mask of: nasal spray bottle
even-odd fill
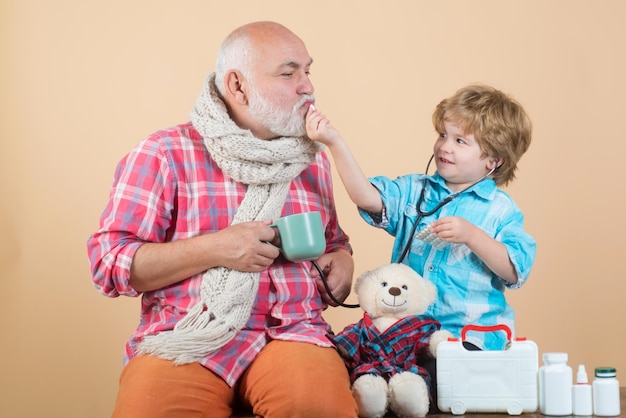
[[[587,373],[584,365],[580,364],[578,367],[576,378],[576,383],[572,386],[573,414],[579,416],[593,416],[592,395],[592,387],[589,383]]]

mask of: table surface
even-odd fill
[[[469,418],[488,418],[507,417],[511,417],[507,414],[479,413],[469,413],[466,415],[462,415],[458,417],[466,416]],[[620,417],[626,417],[626,387],[620,387],[621,412]],[[536,412],[534,413],[526,413],[521,415],[521,418],[540,418],[545,416],[540,413]],[[437,414],[432,414],[426,416],[428,417],[448,417],[446,418],[455,417],[450,413],[441,413]],[[388,415],[388,417],[393,417],[393,415]]]
[[[512,417],[507,414],[481,413],[469,413],[465,415],[461,415],[458,417],[479,418],[487,418]],[[621,412],[620,416],[626,417],[626,387],[620,387]],[[519,416],[522,418],[540,418],[545,416],[537,412],[535,413],[526,413]],[[430,414],[426,417],[445,417],[450,418],[455,416],[450,413],[441,413],[437,414]],[[254,415],[235,415],[235,417],[242,418],[254,418]],[[394,415],[387,415],[387,417],[394,417]]]

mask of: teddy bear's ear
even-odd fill
[[[358,294],[360,288],[365,281],[368,275],[372,274],[371,271],[367,271],[358,276],[357,278],[354,286],[354,290],[356,294]]]

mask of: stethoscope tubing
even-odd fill
[[[425,191],[425,184],[421,191],[416,208],[417,214],[414,224],[408,237],[407,242],[404,248],[402,253],[397,262],[398,263],[402,263],[411,246],[412,238],[416,231],[418,225],[422,218],[426,216],[429,216],[435,213],[445,205],[457,197],[459,193],[454,193],[449,195],[443,200],[436,205],[432,210],[428,211],[422,211],[421,206],[423,202]]]
[[[460,191],[452,193],[440,202],[432,209],[428,211],[423,211],[421,207],[425,196],[426,182],[421,191],[416,207],[417,216],[406,243],[400,256],[396,263],[402,263],[410,249],[417,227],[422,218],[432,215],[438,211],[444,206],[460,195],[486,179],[496,170],[497,166],[494,167],[487,173],[475,182]],[[426,168],[425,174],[427,176],[430,165],[434,158],[434,154],[430,158]]]
[[[330,288],[327,281],[327,277],[317,262],[313,260],[312,263],[318,272],[322,281],[326,291],[331,300],[339,306],[350,308],[358,308],[361,306],[358,304],[347,304],[340,301],[335,297]]]

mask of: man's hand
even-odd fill
[[[354,262],[350,253],[343,249],[339,249],[332,252],[324,254],[316,261],[326,276],[329,288],[336,299],[341,302],[345,301],[351,291],[354,268]],[[311,271],[311,276],[316,279],[317,287],[324,301],[330,306],[338,306],[338,304],[331,299],[327,292],[317,269],[314,266]]]
[[[131,286],[139,292],[156,290],[173,284],[188,277],[195,275],[214,267],[221,266],[247,272],[260,272],[268,268],[279,255],[279,249],[268,243],[275,238],[275,230],[270,227],[271,221],[262,221],[246,222],[230,226],[217,232],[202,235],[187,239],[164,243],[145,243],[137,251],[132,261],[130,282]]]
[[[230,226],[216,233],[214,237],[217,241],[217,245],[216,249],[220,255],[222,260],[219,265],[236,270],[248,272],[260,272],[266,270],[274,261],[279,256],[279,252],[278,248],[270,243],[276,238],[275,230],[269,226],[272,221],[255,222],[244,222]]]

